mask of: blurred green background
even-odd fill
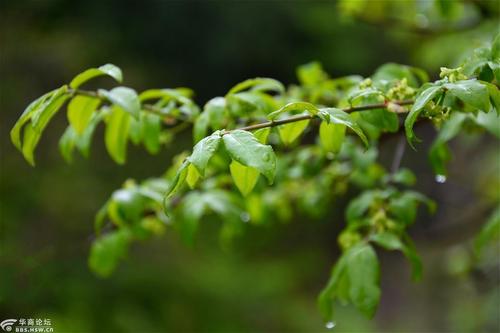
[[[110,62],[123,68],[126,85],[138,89],[186,86],[194,89],[199,106],[212,97],[222,95],[234,84],[250,77],[269,76],[286,83],[294,83],[296,66],[316,59],[334,77],[351,74],[370,75],[381,63],[394,62],[423,67],[436,79],[440,65],[455,66],[466,51],[491,39],[498,29],[498,1],[470,1],[471,6],[449,15],[435,27],[428,23],[429,17],[414,12],[413,1],[375,1],[371,11],[352,0],[349,6],[327,1],[84,1],[42,0],[0,2],[0,78],[1,141],[0,318],[51,318],[55,332],[326,332],[316,306],[316,296],[325,284],[338,252],[336,238],[344,220],[341,211],[327,220],[314,221],[298,216],[291,224],[249,228],[229,252],[219,248],[217,221],[206,220],[194,248],[186,247],[170,229],[163,238],[134,246],[127,259],[109,279],[99,279],[87,269],[87,255],[93,235],[93,215],[110,194],[128,178],[142,179],[163,173],[174,154],[191,147],[188,138],[154,157],[135,147],[129,146],[129,162],[124,166],[116,166],[105,153],[101,133],[97,133],[89,160],[80,158],[72,165],[65,165],[56,146],[66,122],[63,112],[50,125],[37,151],[38,166],[32,169],[10,143],[8,132],[26,105],[36,97],[68,80],[84,69]],[[447,183],[437,184],[425,157],[434,132],[431,126],[423,127],[418,134],[425,139],[418,152],[407,151],[402,164],[418,172],[418,189],[438,202],[438,212],[433,216],[422,214],[411,232],[422,255],[425,269],[423,282],[411,283],[408,265],[399,253],[378,252],[382,266],[382,300],[376,316],[371,322],[350,307],[339,310],[336,332],[493,332],[499,330],[499,250],[497,245],[481,263],[473,262],[469,243],[499,198],[500,157],[498,143],[489,137],[463,136],[452,143],[454,158]],[[389,165],[396,139],[381,146],[382,163]]]

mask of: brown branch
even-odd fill
[[[280,120],[275,120],[247,126],[236,129],[250,131],[268,127],[273,127],[289,123],[312,119],[317,116],[308,114],[304,115],[295,116],[288,118]],[[365,111],[374,109],[387,108],[388,102],[384,103],[372,104],[362,106],[345,108],[341,110],[348,113],[360,111]],[[403,101],[394,101],[390,103],[395,104],[402,106],[414,104],[414,100],[405,100]],[[230,132],[230,130],[226,132]]]

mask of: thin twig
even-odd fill
[[[402,160],[406,147],[406,140],[404,136],[400,136],[395,150],[393,159],[391,167],[391,174],[393,175],[399,170]]]
[[[243,130],[250,131],[268,127],[273,127],[285,124],[304,120],[308,120],[317,117],[314,115],[301,115],[279,120],[269,121],[257,124],[247,126],[236,129],[239,130]],[[361,106],[355,107],[351,107],[342,109],[343,111],[348,113],[360,111],[365,111],[374,109],[387,108],[388,103],[379,103],[377,104],[372,104]],[[412,100],[406,100],[402,101],[395,101],[391,103],[402,106],[412,104],[415,102]]]

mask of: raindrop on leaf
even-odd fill
[[[325,327],[328,329],[333,329],[336,325],[336,323],[332,321],[330,321],[326,323]]]
[[[447,178],[446,177],[445,175],[439,175],[439,174],[435,176],[435,181],[439,183],[445,183]]]
[[[250,214],[247,212],[242,212],[240,215],[240,219],[244,222],[246,223],[250,221]]]

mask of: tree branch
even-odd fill
[[[315,118],[315,115],[300,115],[284,119],[272,121],[269,121],[261,123],[238,128],[238,130],[243,130],[250,131],[268,127],[273,127],[281,125]],[[348,113],[360,111],[365,111],[374,109],[387,108],[389,101],[384,103],[372,104],[362,106],[345,108],[341,110]],[[402,106],[414,104],[414,100],[405,100],[403,101],[394,101],[390,103],[395,104]],[[226,132],[230,132],[230,130]]]

